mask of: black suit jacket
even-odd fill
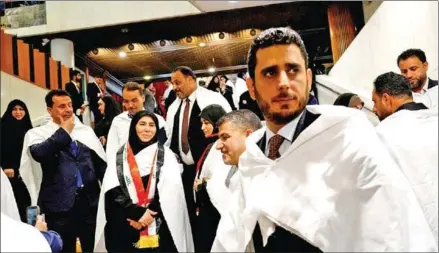
[[[97,97],[97,96],[100,92],[99,88],[98,88],[94,82],[87,84],[87,95],[89,103],[89,105],[92,110],[96,108],[97,110],[98,106],[98,102],[100,98]]]
[[[190,114],[188,134],[189,145],[195,165],[200,158],[206,146],[207,146],[206,139],[202,130],[201,129],[201,123],[199,115],[201,111],[198,105],[197,101],[195,101]],[[179,107],[174,117],[174,120],[171,143],[170,149],[180,157],[179,136],[180,112],[183,102],[182,102]]]
[[[257,224],[253,233],[253,238],[255,250],[257,252],[321,252],[321,250],[304,240],[300,237],[286,230],[279,226],[276,226],[275,231],[268,239],[267,245],[264,247],[262,243],[262,237],[259,225]],[[313,123],[320,115],[316,115],[306,110],[305,111],[300,118],[294,133],[292,142],[294,142],[300,134],[305,129]],[[264,135],[258,143],[257,143],[261,150],[265,153],[266,145],[266,133]]]
[[[30,146],[30,153],[35,160],[41,164],[43,175],[39,196],[38,203],[41,208],[44,212],[62,212],[70,210],[73,206],[76,196],[76,189],[77,172],[79,169],[84,187],[83,189],[90,206],[96,207],[98,203],[100,191],[98,180],[102,181],[106,167],[106,163],[91,149],[77,141],[78,149],[78,155],[75,157],[70,147],[72,140],[69,134],[63,128],[59,128],[54,134],[45,141],[41,143]]]
[[[239,109],[247,109],[251,111],[256,114],[259,118],[261,121],[265,120],[263,115],[256,101],[252,99],[249,93],[249,91],[245,91],[240,97],[239,104]]]
[[[75,116],[76,114],[76,110],[80,108],[84,102],[82,94],[81,89],[77,90],[75,84],[72,82],[70,82],[65,85],[65,88],[68,93],[69,93],[72,100],[72,104],[74,111]]]
[[[165,110],[168,111],[169,106],[174,102],[176,98],[176,94],[174,90],[171,90],[168,96],[165,100]]]
[[[428,83],[428,89],[430,89],[438,85],[438,80],[433,80],[429,78]]]

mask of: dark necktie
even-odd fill
[[[279,149],[282,144],[284,140],[284,139],[281,135],[277,135],[272,136],[269,141],[269,149],[268,158],[272,160],[274,160],[280,157]]]
[[[131,119],[135,116],[131,114],[128,114],[128,117]]]
[[[186,99],[185,102],[186,102],[184,110],[182,127],[181,138],[182,150],[184,154],[187,154],[188,153],[190,148],[189,147],[188,135],[189,121],[190,99]]]
[[[78,189],[79,188],[83,187],[82,177],[80,173],[79,168],[77,168],[77,181],[76,185]],[[76,141],[72,141],[70,145],[72,152],[76,158],[78,154],[78,147],[76,143]]]

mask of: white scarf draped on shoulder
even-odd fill
[[[280,158],[274,161],[267,158],[257,144],[266,131],[265,127],[251,135],[246,142],[246,150],[240,159],[239,168],[241,175],[242,189],[238,204],[239,208],[232,208],[225,220],[221,219],[212,251],[244,251],[251,241],[256,221],[260,225],[264,246],[277,225],[299,236],[324,252],[359,251],[437,251],[437,246],[417,200],[407,180],[390,157],[376,134],[375,130],[362,112],[354,109],[321,105],[306,107],[310,112],[321,115],[298,136],[296,140]],[[229,242],[239,240],[236,244]]]
[[[378,125],[376,129],[379,136],[402,171],[410,183],[423,209],[425,216],[436,239],[438,242],[438,111],[436,107],[435,109],[421,110],[414,111],[406,110],[402,110],[395,113],[388,117]]]
[[[60,127],[52,121],[51,121],[41,126],[31,129],[26,133],[23,146],[20,169],[19,168],[20,174],[28,190],[31,198],[31,205],[37,205],[42,179],[42,172],[40,163],[35,161],[30,153],[30,146],[44,142],[56,132]],[[70,135],[73,139],[78,141],[90,148],[104,161],[106,161],[106,157],[104,149],[93,131],[90,127],[83,125],[76,117],[74,128]]]
[[[172,237],[176,247],[179,252],[193,252],[194,248],[191,229],[185,200],[180,172],[182,169],[173,152],[168,148],[164,147],[164,163],[160,171],[159,181],[157,187],[160,197],[160,203],[163,215],[167,223]],[[108,164],[107,170],[105,175],[99,202],[95,240],[95,252],[106,252],[104,229],[106,224],[105,203],[105,193],[110,190],[120,185],[120,183],[117,175],[116,160]],[[135,158],[142,176],[149,174],[153,160],[154,155],[158,147],[157,143],[149,146],[135,155]],[[130,197],[135,204],[138,201],[134,184],[125,182],[127,186]],[[127,162],[123,163],[124,178],[132,182],[132,179]],[[126,143],[123,147],[125,149]]]

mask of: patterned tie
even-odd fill
[[[268,158],[272,160],[274,160],[280,157],[279,149],[282,144],[284,140],[284,136],[283,138],[282,136],[277,134],[270,138],[269,143],[269,151]]]
[[[77,168],[77,185],[76,183],[77,188],[81,188],[83,186],[82,177],[80,173],[79,168]],[[76,158],[78,154],[78,147],[76,143],[76,141],[72,141],[70,145],[72,152]]]
[[[190,101],[191,100],[187,99],[184,101],[186,102],[184,110],[183,120],[182,127],[181,138],[182,150],[186,155],[189,151],[188,130],[189,126],[189,115],[190,105]]]

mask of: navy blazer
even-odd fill
[[[83,191],[88,200],[90,206],[96,207],[98,203],[100,191],[100,186],[98,180],[102,181],[106,167],[106,163],[92,150],[77,140],[78,150],[77,158],[75,157],[70,147],[72,140],[69,134],[63,128],[59,128],[54,134],[45,141],[41,143],[30,146],[30,153],[35,160],[41,164],[43,175],[39,197],[38,204],[43,212],[61,212],[70,210],[73,206],[76,196],[77,169],[80,171],[84,187]]]

